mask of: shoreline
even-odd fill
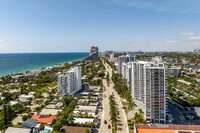
[[[27,70],[24,70],[20,72],[17,72],[4,75],[0,76],[0,78],[5,77],[3,76],[7,76],[16,75],[17,73],[21,73],[25,74],[27,72],[32,72],[36,71],[41,70],[48,67],[52,67],[56,65],[62,65],[66,63],[72,63],[76,61],[81,61],[87,57],[89,56],[87,56],[82,58],[66,61],[66,62],[57,63],[53,65],[49,65],[42,67],[33,69],[29,70],[31,69]]]

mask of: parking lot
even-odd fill
[[[174,124],[178,124],[187,125],[192,124],[199,125],[200,123],[200,118],[195,111],[191,108],[183,107],[175,102],[171,100],[168,100],[168,113],[172,115],[173,122],[172,123]],[[171,123],[171,122],[168,121],[168,123]]]

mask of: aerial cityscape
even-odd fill
[[[12,0],[2,0],[0,6],[0,128],[0,133],[200,133],[200,29],[199,25],[200,21],[200,2],[197,0],[170,0],[166,1],[152,0],[100,0],[96,1],[92,0],[41,0],[22,0],[18,1]]]

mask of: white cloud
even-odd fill
[[[17,45],[12,45],[7,43],[2,40],[0,40],[0,53],[12,53],[15,52],[13,53],[19,52],[23,52],[21,50],[25,47],[15,44]]]
[[[23,46],[19,46],[20,49],[24,49],[24,47]]]
[[[190,40],[200,40],[200,36],[194,36],[192,37],[187,38]]]
[[[194,35],[194,33],[192,32],[181,32],[179,33],[180,35],[189,36]]]
[[[4,42],[2,41],[4,40],[0,40],[0,49],[1,51],[6,50],[8,50],[12,48],[13,47],[9,45]]]
[[[180,41],[178,40],[166,40],[166,43],[172,44],[173,43],[178,43]]]
[[[119,5],[120,6],[126,6],[138,8],[143,9],[147,9],[157,11],[167,11],[181,13],[200,13],[200,1],[198,0],[108,0],[115,4]]]
[[[182,51],[182,50],[186,51],[190,51],[196,48],[199,48],[200,46],[200,36],[195,36],[197,37],[193,36],[195,37],[188,37],[176,39],[171,39],[165,40],[158,42],[151,42],[151,45],[155,48],[162,50],[171,51],[169,50],[174,51]]]
[[[113,49],[119,51],[119,50],[126,51],[136,51],[140,50],[145,51],[191,51],[197,48],[200,48],[200,36],[194,36],[192,37],[187,37],[175,39],[163,39],[159,41],[155,41],[139,42],[122,42],[118,44],[114,45],[116,46],[116,49]],[[124,47],[125,46],[127,47]]]

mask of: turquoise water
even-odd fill
[[[4,76],[9,74],[22,73],[20,72],[30,71],[38,69],[45,67],[52,66],[58,64],[62,64],[62,63],[74,61],[82,59],[88,56],[90,54],[88,53],[14,53],[12,54],[0,54],[0,76]]]
[[[43,133],[48,133],[50,131],[47,129],[43,129],[43,131],[42,129]]]

